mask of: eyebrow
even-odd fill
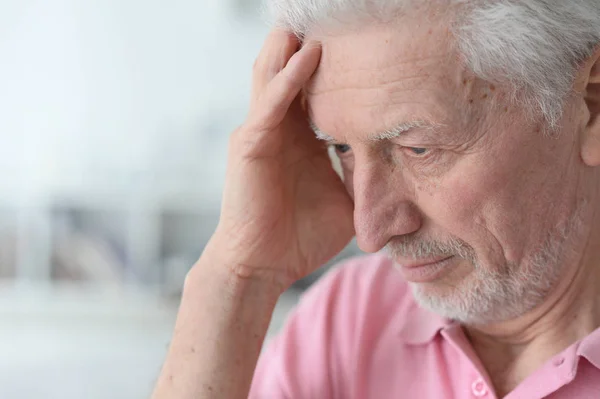
[[[416,121],[404,122],[399,124],[390,129],[384,131],[371,134],[367,137],[366,141],[375,142],[389,140],[396,138],[409,131],[416,129],[434,130],[442,125],[427,122],[422,120],[414,120]],[[321,130],[316,126],[312,120],[308,121],[317,138],[327,142],[336,142],[337,140]]]

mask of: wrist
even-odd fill
[[[206,250],[186,276],[184,287],[184,294],[201,290],[208,286],[214,288],[219,287],[222,295],[232,299],[251,295],[262,302],[275,303],[279,297],[292,283],[290,279],[275,271],[247,265],[230,257],[223,257],[216,253]]]
[[[247,256],[248,251],[231,244],[234,241],[230,239],[218,239],[215,234],[204,250],[200,258],[193,268],[191,274],[193,275],[196,270],[200,274],[210,273],[226,279],[234,286],[251,284],[255,285],[259,285],[270,292],[275,292],[279,295],[289,288],[296,281],[286,271],[285,269],[277,266],[261,264],[259,260],[254,256]]]
[[[215,392],[220,392],[219,397],[246,397],[259,354],[277,301],[281,292],[281,288],[265,279],[243,272],[239,265],[224,260],[210,251],[206,251],[187,275],[182,296],[173,338],[163,373],[164,378],[158,390],[160,397],[175,397],[168,391],[176,391],[180,397],[215,397]],[[208,386],[212,392],[207,392]]]

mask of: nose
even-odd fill
[[[393,237],[413,233],[421,228],[422,217],[418,208],[413,201],[413,190],[399,170],[382,162],[372,162],[360,166],[356,163],[352,178],[352,192],[354,200],[354,220],[357,243],[361,250],[371,253],[381,250],[389,241]]]

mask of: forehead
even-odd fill
[[[465,71],[458,57],[450,31],[442,24],[408,23],[373,25],[354,31],[322,38],[323,53],[320,65],[305,91],[307,96],[309,113],[316,126],[338,139],[347,136],[359,135],[391,128],[398,124],[416,120],[430,122],[434,124],[456,124],[457,120],[467,116],[463,106],[469,104],[469,97],[477,82]]]

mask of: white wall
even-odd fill
[[[138,296],[127,286],[97,291],[88,286],[29,284],[32,280],[48,279],[52,239],[52,207],[63,205],[93,209],[89,215],[104,215],[104,209],[120,208],[112,215],[123,215],[124,240],[134,263],[147,266],[159,261],[161,217],[172,212],[171,220],[186,220],[188,210],[212,215],[217,211],[224,173],[226,140],[231,130],[242,121],[249,95],[251,66],[268,28],[257,20],[238,19],[228,0],[0,0],[0,234],[6,225],[17,225],[18,276],[24,284],[0,283],[0,398],[147,398],[166,351],[176,308],[145,290]],[[168,271],[181,280],[188,264],[182,261],[182,270]],[[203,245],[199,236],[192,236],[191,245]],[[13,256],[0,256],[0,262]]]
[[[202,198],[218,196],[221,186],[224,162],[225,140],[230,130],[242,120],[248,96],[251,64],[260,46],[267,27],[258,21],[236,19],[231,2],[220,0],[176,0],[172,1],[142,0],[3,0],[0,4],[0,166],[0,187],[3,195],[10,193],[68,195],[93,190],[122,193],[158,185],[171,192],[189,190]]]
[[[236,0],[89,0],[1,0],[0,5],[0,228],[6,214],[13,214],[17,224],[19,276],[28,279],[48,276],[52,237],[51,210],[63,203],[78,207],[117,209],[124,212],[124,228],[132,263],[151,264],[157,262],[160,234],[160,212],[185,210],[217,213],[225,170],[227,136],[243,120],[249,95],[251,67],[268,27],[257,18],[240,18],[234,7]]]

